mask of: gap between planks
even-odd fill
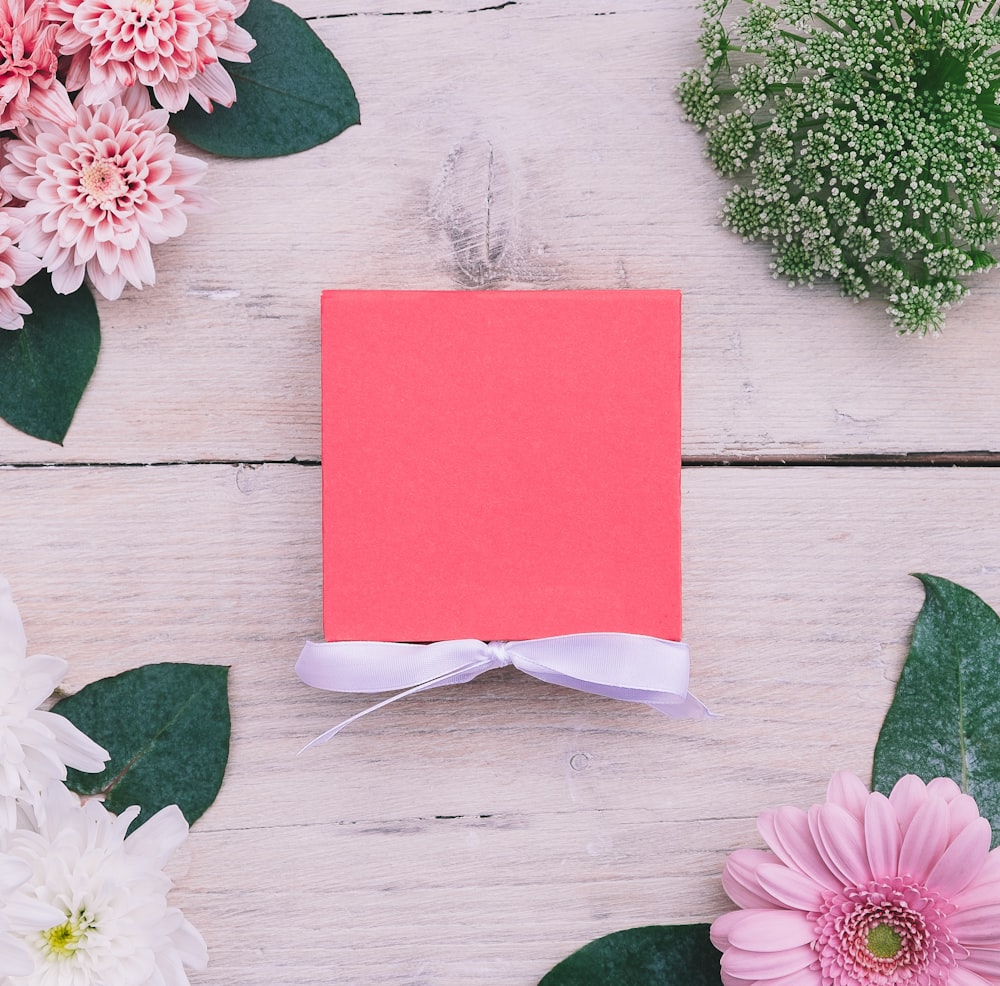
[[[709,456],[683,456],[681,462],[682,468],[817,468],[840,467],[863,468],[905,467],[920,468],[969,468],[1000,467],[1000,451],[943,451],[939,452],[891,453],[871,453],[776,455],[746,453]],[[322,464],[320,459],[207,459],[147,461],[27,462],[0,464],[0,471],[18,469],[157,468],[183,466],[227,466],[251,468],[280,465],[317,467]]]

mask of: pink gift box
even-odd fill
[[[322,297],[324,630],[327,640],[431,641],[464,638],[513,640],[585,632],[625,632],[679,641],[681,633],[680,508],[680,292],[626,291],[457,292],[327,291]]]

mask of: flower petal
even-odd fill
[[[4,666],[8,661],[22,661],[26,655],[26,640],[19,612],[13,600],[9,583],[0,576],[0,667]]]
[[[0,935],[0,967],[4,972],[5,976],[30,976],[34,970],[34,963],[30,955],[20,943],[6,935]]]
[[[821,986],[822,982],[822,977],[819,971],[811,967],[805,969],[799,970],[788,975],[767,980],[766,986]]]
[[[720,974],[723,986],[757,986],[757,981],[744,979],[729,975],[724,970],[720,970]]]
[[[868,882],[873,878],[865,847],[863,822],[837,803],[819,806],[815,812],[814,832],[818,835],[818,847],[824,855],[833,871],[841,876],[846,885],[860,885]]]
[[[816,910],[820,907],[823,897],[822,887],[806,876],[781,864],[763,864],[756,871],[757,879],[762,889],[785,906],[806,911]]]
[[[985,905],[963,909],[951,915],[948,920],[948,927],[961,943],[966,945],[989,946],[1000,946],[1000,902],[989,905]]]
[[[978,806],[974,798],[966,794],[962,794],[948,801],[948,807],[951,839],[955,837],[960,831],[977,818],[981,817]]]
[[[734,903],[744,908],[765,907],[774,907],[778,902],[761,888],[756,872],[762,864],[774,862],[775,858],[772,854],[760,850],[740,849],[733,852],[727,859],[722,876],[723,887]]]
[[[815,954],[809,946],[801,945],[779,951],[749,951],[731,947],[722,956],[721,967],[727,973],[751,980],[767,980],[789,975],[809,967],[815,959]]]
[[[29,865],[21,860],[9,855],[0,855],[0,900],[26,881],[30,876],[32,871]]]
[[[173,944],[176,950],[179,961],[185,966],[194,970],[204,970],[208,963],[208,953],[207,946],[203,937],[187,919],[182,919],[172,937]]]
[[[959,966],[949,971],[948,986],[994,986],[993,982],[984,979],[976,973],[961,966]]]
[[[864,829],[865,847],[869,864],[873,877],[878,879],[897,875],[901,836],[898,819],[889,800],[879,792],[871,794],[866,804],[864,818]]]
[[[991,830],[988,820],[978,818],[968,825],[953,839],[932,869],[926,881],[927,886],[949,898],[965,888],[982,869],[990,852]]]
[[[126,838],[125,844],[130,854],[145,855],[159,867],[164,866],[178,847],[187,839],[189,826],[180,809],[175,803],[163,808],[141,825]]]
[[[827,802],[838,804],[859,820],[863,819],[866,805],[869,795],[869,791],[862,781],[855,775],[846,771],[841,771],[834,774],[829,783],[827,793]]]
[[[981,870],[967,887],[955,896],[954,902],[957,907],[961,908],[981,905],[1000,901],[1000,849],[992,849],[987,859]]]
[[[904,834],[900,850],[899,869],[900,876],[907,876],[920,883],[924,882],[947,846],[949,825],[946,802],[937,798],[925,798],[923,805],[917,810]]]
[[[969,955],[962,964],[967,969],[983,976],[992,984],[1000,980],[1000,950],[989,948],[969,948]]]
[[[815,933],[814,923],[801,911],[775,909],[759,911],[742,911],[742,920],[733,922],[729,932],[730,945],[746,951],[781,952],[791,946],[806,945],[813,940]]]
[[[962,794],[961,790],[957,783],[951,778],[941,776],[931,779],[927,784],[927,791],[947,802],[950,802]]]
[[[746,912],[740,909],[722,914],[713,921],[710,928],[710,937],[713,944],[719,951],[724,951],[729,943],[729,933],[731,928],[741,917]]]
[[[889,799],[895,811],[901,827],[901,831],[905,834],[909,827],[916,812],[927,801],[926,786],[920,778],[912,774],[905,775],[897,781],[889,795]]]
[[[796,808],[782,807],[770,815],[770,838],[765,837],[777,856],[790,867],[795,869],[826,889],[835,890],[842,886],[841,882],[832,872],[817,848],[806,813]]]
[[[35,714],[49,729],[57,746],[60,758],[64,764],[78,770],[91,773],[102,771],[111,755],[66,718],[56,713],[39,710]]]

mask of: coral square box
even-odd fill
[[[383,660],[395,666],[425,657],[389,646],[391,642],[519,641],[575,635],[634,635],[679,642],[681,627],[680,514],[680,293],[673,291],[594,291],[471,292],[327,291],[322,298],[323,605],[326,645],[317,644],[302,678],[321,687],[372,692],[416,683],[396,666],[383,676],[367,673]],[[335,685],[314,671],[322,651],[327,667],[342,666]],[[576,638],[576,651],[604,648],[604,640]],[[512,661],[491,644],[495,667]],[[378,652],[350,642],[386,642]],[[615,664],[630,660],[616,649]],[[365,672],[344,671],[352,662]]]
[[[672,291],[386,292],[329,291],[323,294],[323,534],[324,626],[326,638],[428,641],[464,637],[515,639],[585,631],[625,631],[679,639],[681,626],[679,477],[680,361],[680,294]]]

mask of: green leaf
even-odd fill
[[[720,954],[710,942],[708,924],[678,926],[648,926],[614,933],[590,943],[571,955],[550,971],[540,982],[539,986],[682,986],[717,986],[721,983]]]
[[[914,629],[910,651],[876,745],[873,768],[873,787],[886,794],[903,774],[914,773],[926,781],[938,776],[950,777],[978,802],[981,814],[992,823],[995,846],[1000,836],[1000,686],[1000,618],[981,598],[963,587],[939,577],[919,573],[926,595]]]
[[[217,108],[209,115],[193,102],[172,117],[171,128],[199,147],[218,155],[241,158],[273,157],[298,152],[326,142],[360,120],[358,104],[352,84],[340,64],[304,20],[284,6],[271,0],[253,0],[238,22],[257,40],[248,63],[225,63],[225,67],[234,80],[237,97],[231,108]]]
[[[148,665],[94,682],[54,705],[53,711],[64,716],[112,754],[107,767],[101,775],[70,770],[66,785],[81,795],[104,794],[107,808],[117,814],[133,804],[142,808],[137,824],[167,805],[177,803],[190,825],[213,803],[221,785],[229,755],[230,717],[228,698],[228,666],[163,663]]]
[[[14,331],[0,330],[0,415],[14,427],[34,437],[61,445],[68,430],[79,402],[95,368],[100,346],[100,325],[96,305],[86,285],[69,295],[58,295],[52,288],[49,274],[42,272],[16,290],[33,310],[26,316],[24,328]]]

